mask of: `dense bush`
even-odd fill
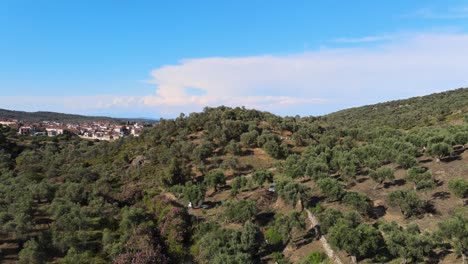
[[[248,220],[252,220],[258,212],[258,209],[256,205],[255,201],[249,199],[243,200],[238,201],[230,200],[224,203],[224,215],[227,221],[231,222],[242,223],[246,222]]]
[[[449,181],[449,187],[450,191],[454,193],[457,196],[461,198],[467,198],[468,196],[468,181],[464,179],[458,178],[460,179],[454,179]]]
[[[317,180],[317,183],[322,193],[326,196],[328,200],[335,201],[340,200],[343,196],[345,192],[343,186],[337,181],[331,178],[325,178]]]
[[[389,204],[392,206],[398,206],[402,214],[407,218],[416,215],[423,213],[427,204],[426,202],[420,199],[416,193],[409,191],[403,190],[399,190],[390,193],[388,197],[389,197]]]

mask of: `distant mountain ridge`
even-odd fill
[[[39,111],[35,112],[17,111],[4,109],[0,109],[0,118],[9,119],[14,119],[19,121],[28,122],[53,121],[63,123],[72,123],[95,122],[110,122],[117,123],[130,121],[133,122],[142,122],[153,123],[158,122],[154,119],[138,118],[116,118],[104,116],[89,116],[73,114],[57,113],[59,112]]]

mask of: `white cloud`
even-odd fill
[[[199,110],[206,105],[244,105],[279,112],[306,114],[323,113],[317,108],[339,108],[390,99],[424,94],[468,85],[468,48],[468,34],[444,33],[422,33],[409,36],[403,35],[398,39],[370,48],[325,48],[318,51],[282,56],[269,55],[245,57],[214,57],[182,60],[178,65],[170,65],[161,67],[152,71],[153,83],[157,86],[156,95],[146,97],[144,103],[149,106],[164,108],[166,112],[176,111],[180,107],[193,110]],[[198,96],[189,95],[186,91],[188,87],[203,90],[205,94]]]
[[[382,44],[357,48],[324,48],[314,51],[280,56],[268,55],[241,57],[217,57],[186,59],[175,65],[168,65],[152,70],[152,82],[156,87],[155,94],[144,96],[115,96],[61,97],[0,97],[0,108],[11,108],[31,110],[47,110],[91,114],[115,113],[113,115],[154,116],[174,116],[181,112],[201,111],[203,107],[223,105],[256,108],[280,114],[318,115],[348,107],[419,95],[468,86],[468,34],[460,33],[421,33],[415,34],[396,35]],[[197,95],[189,92],[190,89],[200,91]]]

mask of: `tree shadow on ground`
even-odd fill
[[[325,200],[326,197],[324,196],[315,196],[311,197],[308,201],[307,200],[305,204],[306,208],[313,208],[317,206],[321,201]]]
[[[437,214],[437,211],[434,205],[431,201],[428,201],[425,206],[424,209],[425,213],[436,214]]]
[[[441,161],[445,163],[457,160],[461,160],[461,156],[457,156],[459,155],[455,156],[450,156],[442,158],[441,157]]]
[[[431,158],[425,158],[427,159],[420,160],[419,163],[424,163],[422,164],[428,163],[433,161],[433,159]]]
[[[432,198],[435,199],[445,200],[449,198],[450,198],[450,194],[449,192],[441,191],[439,192],[437,192],[432,195]]]
[[[372,208],[370,213],[370,217],[374,219],[377,219],[384,216],[386,213],[387,208],[385,206],[381,205],[380,205]]]
[[[366,181],[370,179],[367,177],[363,177],[359,179],[356,181],[359,183],[367,182]]]
[[[397,179],[399,180],[396,180],[392,182],[384,182],[383,186],[385,189],[395,186],[404,186],[402,185],[406,184],[406,180],[402,179]]]
[[[260,226],[265,226],[269,224],[274,218],[275,214],[274,212],[265,212],[258,214],[256,217],[256,223]]]
[[[435,264],[437,263],[441,263],[442,259],[446,256],[452,253],[451,249],[451,245],[448,243],[443,243],[439,245],[440,249],[438,252],[432,250],[429,254],[429,258],[427,263]]]

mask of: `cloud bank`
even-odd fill
[[[280,56],[272,55],[228,58],[224,57],[203,58],[182,60],[179,64],[165,66],[151,71],[152,81],[158,88],[155,95],[145,97],[144,104],[149,106],[158,107],[170,112],[180,107],[197,110],[206,105],[243,105],[272,111],[305,114],[324,113],[316,109],[324,108],[325,112],[336,108],[425,94],[468,85],[468,34],[435,34],[423,33],[410,36],[403,36],[396,41],[393,36],[391,41],[377,46],[362,48],[323,48],[316,51]],[[186,91],[189,87],[204,91],[203,95],[192,95]]]
[[[41,110],[56,110],[89,113],[142,113],[146,115],[172,117],[181,112],[187,113],[201,110],[206,106],[226,105],[231,106],[244,106],[273,112],[279,114],[318,115],[349,107],[395,99],[427,94],[455,88],[468,86],[468,33],[421,33],[411,34],[366,38],[362,41],[386,40],[370,47],[338,48],[322,48],[314,51],[285,55],[266,55],[242,57],[217,57],[185,59],[174,65],[166,65],[151,71],[151,83],[155,85],[155,93],[147,96],[102,96],[39,98],[30,99],[22,98],[0,97],[0,107],[6,108],[14,102],[33,103]],[[360,42],[350,39],[341,39],[350,42]]]

